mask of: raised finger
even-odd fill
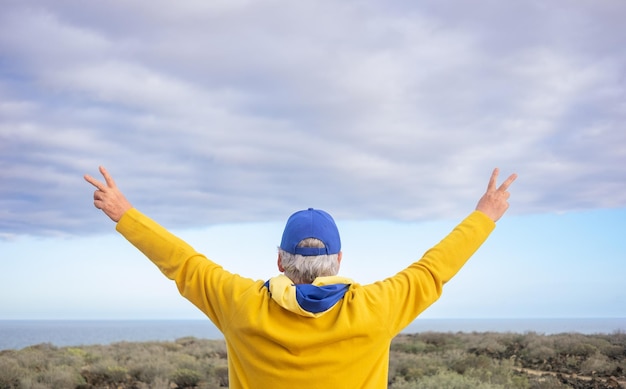
[[[105,184],[94,178],[89,175],[85,175],[84,178],[85,180],[94,186],[99,190],[102,190],[106,188]]]
[[[113,188],[115,187],[115,183],[113,179],[108,172],[103,166],[100,166],[99,169],[105,180],[108,187]]]
[[[490,191],[495,191],[496,189],[496,184],[499,172],[499,169],[497,168],[496,167],[493,171],[489,181],[487,190]]]
[[[498,189],[498,190],[502,191],[506,191],[510,185],[514,182],[517,177],[517,174],[513,173],[515,174],[511,174],[501,185]]]

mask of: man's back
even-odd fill
[[[297,286],[285,281],[282,275],[266,282],[253,280],[229,273],[168,232],[152,220],[133,209],[125,214],[116,228],[157,265],[168,278],[175,280],[180,292],[206,314],[224,334],[228,346],[229,376],[231,389],[259,387],[284,388],[302,387],[304,381],[307,388],[386,388],[387,382],[389,348],[391,339],[440,296],[443,284],[451,278],[487,237],[495,224],[481,212],[474,212],[439,244],[425,254],[423,258],[394,276],[373,284],[363,286],[340,277],[321,277],[315,281],[321,285],[341,281],[349,285],[344,295],[328,310],[312,315],[297,312]]]

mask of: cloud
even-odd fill
[[[189,227],[228,222],[283,220],[292,211],[310,206],[326,208],[338,218],[416,220],[459,217],[474,207],[494,166],[521,175],[513,189],[511,213],[539,213],[626,206],[626,134],[621,127],[626,118],[623,51],[625,30],[617,15],[625,11],[622,2],[486,3],[477,4],[428,2],[418,5],[375,1],[353,2],[187,2],[174,6],[166,2],[133,1],[122,4],[88,4],[71,0],[56,2],[8,2],[0,19],[0,232],[3,236],[96,233],[110,227],[90,204],[91,188],[81,180],[84,173],[96,174],[98,164],[106,165],[134,205],[170,227]]]

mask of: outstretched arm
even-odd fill
[[[496,188],[497,179],[499,173],[499,169],[495,168],[490,178],[486,193],[481,197],[475,209],[484,213],[495,222],[499,220],[509,207],[508,200],[510,194],[507,190],[513,181],[517,178],[517,174],[513,174],[508,177],[506,181],[504,181],[500,187]]]
[[[105,184],[89,175],[85,175],[83,178],[97,188],[94,194],[94,206],[101,210],[115,222],[118,222],[125,212],[132,208],[131,204],[125,197],[117,187],[113,179],[104,167],[100,166],[99,169],[105,180]]]
[[[500,187],[496,187],[499,170],[495,169],[492,174],[486,191],[479,201],[476,209],[439,243],[425,253],[423,257],[396,275],[385,280],[365,287],[371,299],[380,310],[380,316],[391,320],[385,325],[394,335],[411,322],[424,310],[439,298],[442,293],[443,285],[452,278],[483,243],[495,227],[495,222],[507,211],[509,194],[507,190],[511,183],[516,179],[517,175],[513,173]]]
[[[238,305],[232,302],[239,296],[244,295],[244,291],[252,287],[261,288],[262,282],[256,282],[229,273],[220,266],[195,251],[192,247],[134,208],[117,187],[114,181],[103,166],[98,169],[105,179],[104,183],[88,175],[84,176],[85,180],[97,188],[94,194],[94,205],[117,223],[116,230],[144,254],[170,279],[175,281],[181,294],[211,318],[218,328],[223,329],[226,318],[231,318],[232,309],[236,309]]]

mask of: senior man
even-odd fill
[[[106,169],[99,167],[105,183],[86,174],[85,179],[97,188],[94,194],[94,205],[117,223],[116,229],[155,264],[169,279],[174,280],[180,293],[208,316],[224,335],[227,346],[230,388],[292,388],[387,388],[389,349],[391,340],[441,295],[443,285],[453,277],[486,239],[495,227],[495,222],[508,210],[509,186],[517,177],[514,173],[497,188],[498,169],[494,169],[486,191],[473,211],[439,243],[425,253],[423,257],[392,277],[367,285],[361,285],[347,278],[337,276],[342,257],[340,236],[333,219],[327,212],[311,208],[294,213],[287,221],[280,245],[277,264],[281,274],[266,281],[249,279],[227,271],[133,207],[118,188]]]

